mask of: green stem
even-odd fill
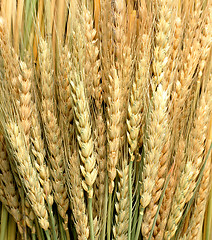
[[[59,214],[59,226],[61,235],[61,239],[65,239],[64,240],[66,239],[66,236],[64,228],[62,222],[63,220],[61,216]]]
[[[134,161],[130,160],[129,167],[129,216],[128,231],[128,240],[131,240],[131,234],[132,218],[132,170],[133,162]]]
[[[104,202],[103,215],[103,221],[101,233],[100,239],[103,240],[105,240],[106,222],[107,220],[107,209],[108,193],[108,176],[106,179],[105,194]]]
[[[66,235],[66,239],[69,240],[70,240],[70,236],[68,228],[67,230],[65,230]]]
[[[108,206],[108,210],[107,225],[107,240],[110,240],[111,228],[111,211],[112,197],[112,193],[109,193]]]
[[[212,190],[211,188],[210,194],[208,206],[208,210],[206,222],[206,231],[205,240],[207,240],[211,239],[210,237],[212,234],[211,228],[212,224]]]
[[[141,228],[143,217],[144,212],[144,208],[140,207],[140,210],[138,222],[136,233],[134,240],[138,240],[140,234]]]
[[[6,235],[7,227],[8,217],[8,213],[6,209],[2,203],[1,219],[1,227],[0,240],[4,240]]]
[[[37,217],[36,219],[35,217],[35,222],[36,232],[38,240],[41,240],[45,239],[43,231],[38,223]]]
[[[15,240],[16,238],[16,223],[11,215],[9,217],[8,232],[8,240]]]
[[[46,229],[45,233],[47,238],[47,240],[51,240],[50,234],[48,229],[47,231]]]
[[[53,236],[53,240],[57,240],[57,236],[55,228],[55,221],[52,210],[52,207],[49,203],[48,199],[47,198],[47,202],[49,213],[50,219],[50,223]]]
[[[32,240],[36,240],[36,234],[34,233],[32,233]]]
[[[88,212],[89,216],[90,230],[90,240],[94,240],[94,232],[93,219],[92,204],[92,198],[88,198]]]
[[[135,206],[135,210],[134,215],[132,229],[132,239],[136,238],[135,237],[136,229],[137,222],[139,211],[139,195],[137,195]]]

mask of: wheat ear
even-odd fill
[[[193,176],[196,171],[196,170],[193,166],[191,161],[188,161],[186,164],[184,169],[181,175],[180,180],[176,189],[173,199],[170,213],[167,224],[166,229],[164,236],[164,239],[170,239],[174,236],[177,229],[177,226],[182,216],[185,202],[185,198],[186,198],[188,193],[190,184]]]
[[[193,178],[190,186],[188,196],[186,200],[187,203],[189,201],[195,187],[197,178],[198,175],[200,170],[203,163],[203,158],[205,146],[205,142],[207,133],[207,128],[209,120],[209,106],[207,102],[206,101],[206,97],[205,93],[202,93],[203,95],[200,100],[196,110],[196,115],[193,122],[193,126],[190,133],[188,147],[188,159],[193,162],[193,166],[195,166],[196,170],[196,174]]]
[[[112,194],[114,187],[114,180],[116,176],[116,167],[118,163],[119,148],[120,140],[120,109],[121,101],[120,103],[121,98],[120,91],[120,80],[117,74],[116,68],[112,68],[109,77],[108,96],[107,117],[108,115],[107,122],[107,135],[108,147],[107,151],[108,153],[107,166],[109,181],[109,194]]]
[[[167,133],[164,139],[165,144],[164,145],[162,150],[162,154],[159,160],[159,166],[156,179],[155,181],[155,185],[152,192],[152,198],[150,203],[146,209],[144,214],[142,228],[142,232],[144,239],[148,239],[149,235],[151,231],[153,222],[155,217],[158,206],[158,202],[161,196],[163,188],[167,174],[169,165],[170,157],[170,130],[167,130]]]
[[[126,240],[128,235],[127,232],[127,227],[129,220],[129,196],[128,192],[129,180],[128,171],[129,173],[129,165],[126,165],[126,160],[125,163],[123,167],[123,170],[118,170],[118,174],[120,179],[118,185],[118,190],[116,194],[117,198],[117,202],[115,204],[116,213],[115,220],[115,224],[113,228],[113,231],[114,239],[121,239]]]
[[[20,233],[24,233],[21,225],[22,215],[19,202],[20,200],[20,196],[18,192],[17,191],[15,182],[11,170],[8,157],[7,154],[4,138],[1,134],[0,139],[0,163],[1,175],[0,173],[1,188],[4,193],[0,195],[5,197],[4,198],[3,204],[5,201],[5,204],[10,213],[14,218],[18,226]]]
[[[145,129],[143,141],[144,151],[144,158],[142,176],[142,180],[140,194],[141,197],[140,202],[140,206],[139,221],[138,225],[135,239],[138,240],[139,233],[141,226],[143,217],[144,209],[150,204],[152,196],[152,192],[155,185],[155,182],[159,165],[159,161],[162,151],[162,147],[164,143],[165,136],[167,133],[167,123],[168,125],[167,116],[167,91],[164,91],[162,86],[160,83],[155,92],[154,91],[152,97],[151,102],[147,116]]]
[[[92,137],[90,120],[90,116],[88,104],[87,100],[85,96],[84,87],[82,81],[80,81],[79,77],[76,72],[70,80],[72,89],[72,96],[74,111],[75,121],[77,132],[77,139],[79,144],[80,156],[83,165],[80,166],[83,175],[85,179],[82,183],[83,187],[88,194],[89,198],[92,198],[93,194],[93,185],[96,179],[97,174],[95,154],[94,155],[93,148],[94,146]]]
[[[156,16],[157,14],[156,25],[155,45],[154,47],[153,54],[154,56],[152,64],[154,76],[153,80],[154,86],[153,85],[154,89],[159,83],[162,83],[166,81],[165,73],[167,70],[167,65],[168,59],[167,54],[169,56],[171,39],[170,40],[171,34],[172,19],[173,11],[173,2],[169,0],[157,0]]]
[[[209,195],[210,185],[211,164],[211,163],[210,159],[208,159],[206,164],[205,167],[203,177],[200,186],[200,188],[197,194],[195,204],[194,209],[192,213],[192,216],[189,221],[189,227],[186,232],[184,237],[186,237],[186,239],[190,240],[194,239],[195,240],[199,239],[200,232],[202,228],[207,201]]]
[[[85,86],[89,94],[90,92],[93,97],[94,97],[99,93],[97,92],[93,92],[97,89],[94,87],[99,85],[100,78],[99,69],[100,65],[100,61],[99,57],[98,59],[99,51],[97,44],[98,43],[96,37],[96,30],[93,26],[93,20],[91,14],[88,9],[84,6],[83,7],[83,15],[84,17],[83,22],[85,37],[85,79],[86,83]],[[88,98],[90,97],[88,94]]]
[[[32,165],[29,153],[27,149],[23,133],[20,131],[20,127],[14,122],[10,122],[6,127],[8,142],[10,146],[11,151],[15,153],[15,159],[16,163],[15,164],[17,167],[19,175],[23,183],[23,186],[26,191],[27,196],[29,200],[34,212],[38,218],[40,224],[43,229],[46,230],[49,228],[48,213],[45,205],[44,194],[43,189],[42,189],[38,180],[36,172]]]
[[[11,86],[14,97],[18,102],[19,98],[19,84],[18,77],[20,73],[18,63],[17,55],[14,54],[12,47],[11,47],[9,38],[6,24],[3,18],[1,16],[0,18],[0,44],[2,57],[4,61],[5,76],[7,80]]]
[[[187,157],[187,162],[185,168],[180,177],[179,184],[177,188],[173,199],[172,206],[168,221],[167,228],[165,235],[165,239],[170,239],[175,233],[177,228],[177,224],[178,224],[183,213],[184,204],[189,200],[189,196],[192,195],[196,183],[196,179],[199,173],[202,162],[204,148],[204,144],[206,137],[206,131],[208,119],[208,107],[205,101],[207,95],[203,92],[197,109],[195,119],[193,124],[193,128],[191,131],[188,144]],[[193,167],[189,173],[187,167],[191,165]],[[200,126],[201,132],[198,131]]]
[[[135,153],[137,149],[138,143],[138,138],[143,118],[142,117],[143,103],[145,102],[141,98],[143,95],[144,88],[147,84],[148,74],[149,50],[149,46],[150,40],[148,34],[144,34],[139,40],[141,40],[140,49],[138,48],[139,53],[138,54],[137,64],[136,75],[132,83],[131,93],[130,95],[128,107],[127,124],[127,137],[129,148],[128,147],[129,155],[129,193],[129,202],[130,200],[129,207],[129,225],[128,234],[131,235],[132,201],[132,185],[133,185],[131,180],[132,176],[132,170],[133,162],[135,158]]]
[[[74,118],[76,126],[77,134],[77,139],[79,146],[79,150],[80,158],[82,163],[80,166],[82,174],[84,178],[82,185],[84,189],[88,194],[88,206],[90,226],[90,233],[91,239],[94,239],[93,219],[92,212],[93,185],[97,177],[96,158],[95,154],[93,150],[94,149],[94,145],[92,137],[90,118],[90,113],[89,108],[88,101],[85,96],[84,85],[78,74],[78,72],[74,72],[70,80],[71,85],[72,89],[72,96],[74,112]]]
[[[41,127],[40,125],[38,111],[36,106],[34,103],[31,119],[32,123],[31,134],[31,150],[35,158],[34,165],[38,173],[38,178],[42,187],[43,187],[44,192],[45,196],[45,200],[52,206],[53,205],[52,186],[52,185],[50,181],[50,174],[48,166],[46,164],[45,160],[46,154],[44,146],[44,142],[41,133]]]
[[[69,178],[71,185],[71,194],[72,202],[71,207],[73,212],[75,223],[76,230],[78,235],[78,239],[81,240],[85,239],[89,239],[89,238],[88,215],[86,209],[84,192],[82,186],[82,180],[80,170],[80,160],[78,157],[76,152],[74,152],[70,159],[69,164],[69,170],[70,178]]]
[[[20,106],[19,110],[20,114],[20,119],[22,123],[23,128],[26,140],[26,144],[28,147],[29,149],[30,128],[31,126],[31,70],[26,68],[28,67],[26,65],[24,62],[21,62],[20,67],[21,67],[22,75],[19,75],[20,93]]]
[[[167,222],[169,213],[171,208],[172,200],[176,187],[179,178],[185,166],[186,161],[185,160],[185,144],[186,144],[185,140],[181,134],[181,136],[179,144],[177,151],[175,155],[175,169],[173,175],[172,175],[167,187],[164,198],[161,205],[160,210],[155,229],[155,233],[154,235],[156,240],[162,240]]]
[[[67,191],[65,183],[64,174],[65,170],[64,165],[64,157],[63,150],[61,133],[58,125],[56,116],[54,108],[54,103],[53,99],[54,95],[53,77],[51,67],[52,67],[51,62],[50,50],[48,44],[44,40],[40,40],[40,56],[41,70],[42,92],[42,117],[44,124],[45,135],[47,140],[49,151],[50,151],[49,158],[51,168],[52,181],[54,193],[54,198],[56,202],[58,207],[58,211],[64,222],[64,229],[67,230],[68,219],[67,212],[69,205],[69,200],[67,195]]]
[[[128,18],[127,14],[126,3],[121,0],[114,0],[114,20],[113,31],[114,35],[113,35],[115,59],[115,65],[117,70],[117,74],[121,84],[120,86],[121,100],[122,104],[120,106],[120,133],[121,141],[120,143],[122,147],[126,141],[126,128],[127,112],[126,110],[128,105],[129,95],[129,91],[131,82],[132,66],[132,58],[130,45],[130,41],[128,41],[127,28],[127,18]]]

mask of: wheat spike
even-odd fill
[[[185,198],[187,197],[189,189],[190,184],[192,180],[193,175],[195,174],[196,170],[193,166],[192,162],[188,161],[186,164],[184,169],[181,175],[180,180],[176,189],[173,199],[170,213],[167,224],[166,229],[164,236],[164,239],[170,239],[174,236],[177,229],[177,226],[182,216],[185,203]]]
[[[98,87],[100,79],[99,69],[100,65],[100,59],[98,58],[99,52],[99,50],[97,44],[98,43],[96,37],[96,30],[93,26],[93,20],[91,14],[88,9],[84,6],[83,9],[83,15],[84,17],[83,22],[85,38],[85,82],[85,86],[89,94],[90,93],[96,100],[96,96],[97,98],[99,93]],[[88,94],[88,100],[90,96]],[[97,100],[96,103],[97,105]]]
[[[26,68],[28,67],[26,65],[24,62],[21,62],[20,67],[23,74],[18,76],[20,86],[19,90],[20,94],[20,106],[19,110],[20,114],[20,119],[22,123],[23,128],[25,135],[26,140],[26,144],[28,147],[29,149],[30,128],[31,126],[31,70]]]
[[[113,34],[114,48],[114,59],[118,77],[120,80],[120,86],[121,100],[122,104],[120,106],[120,121],[121,147],[125,143],[126,133],[126,127],[127,111],[126,111],[128,104],[129,96],[129,92],[131,80],[132,68],[132,57],[131,52],[130,41],[128,41],[127,28],[127,18],[128,18],[127,14],[126,5],[125,1],[121,0],[115,0],[113,8],[114,20],[113,30],[114,36]]]
[[[116,213],[115,220],[115,224],[113,227],[113,231],[114,239],[123,240],[121,239],[126,240],[127,238],[127,227],[129,219],[129,197],[128,193],[129,179],[128,173],[129,171],[129,166],[125,165],[122,170],[118,170],[118,174],[120,179],[118,185],[118,191],[116,192],[117,200],[118,200],[115,205]]]
[[[120,80],[117,74],[117,70],[113,67],[109,76],[108,97],[107,116],[107,139],[108,143],[107,150],[108,155],[107,162],[107,166],[109,181],[109,193],[112,193],[114,188],[114,180],[116,176],[116,167],[118,163],[119,148],[120,140],[120,106],[121,102],[120,87]]]
[[[191,219],[189,221],[189,227],[187,230],[185,234],[186,239],[190,240],[194,239],[195,240],[199,239],[199,237],[202,227],[205,211],[208,197],[210,188],[210,178],[211,170],[210,166],[211,164],[210,159],[208,159],[206,164],[202,180],[200,186],[200,188],[197,194],[194,208]]]
[[[0,165],[1,173],[0,175],[1,187],[3,194],[0,195],[5,198],[4,199],[3,204],[5,201],[5,204],[10,213],[14,218],[18,226],[20,233],[24,233],[21,225],[22,215],[19,202],[20,202],[20,196],[17,190],[14,178],[10,167],[9,160],[7,154],[4,138],[1,134],[0,139]]]
[[[171,39],[170,40],[171,35],[172,15],[174,14],[173,9],[173,2],[169,0],[159,0],[158,2],[157,0],[156,17],[156,29],[155,44],[153,52],[154,57],[153,60],[152,64],[154,76],[153,78],[154,88],[158,85],[158,84],[166,82],[166,78],[165,74],[167,70],[167,65],[168,59],[167,54],[169,56]]]
[[[152,191],[155,185],[155,182],[159,165],[159,161],[162,151],[162,147],[164,143],[164,139],[167,132],[167,123],[168,125],[167,118],[167,92],[163,90],[161,83],[153,94],[152,101],[148,115],[148,119],[146,119],[146,123],[144,137],[144,163],[142,175],[142,183],[140,195],[141,195],[141,200],[140,200],[142,208],[146,208],[149,204],[151,200],[152,195]]]
[[[52,185],[50,181],[50,174],[48,166],[47,166],[45,161],[46,153],[44,146],[44,142],[41,135],[41,127],[40,125],[38,111],[35,104],[34,103],[31,119],[32,123],[31,134],[31,150],[35,158],[34,165],[38,173],[38,178],[43,189],[45,194],[45,201],[46,199],[51,206],[53,203],[52,189]]]
[[[142,228],[142,232],[144,239],[148,239],[150,231],[151,231],[153,222],[155,217],[158,206],[158,202],[161,196],[161,195],[167,174],[169,165],[170,155],[170,130],[168,130],[164,140],[165,143],[162,150],[162,153],[159,160],[159,166],[156,179],[155,181],[155,185],[152,192],[152,199],[149,205],[146,209],[143,218]],[[167,206],[167,201],[166,203],[166,208]],[[165,221],[164,219],[161,221]]]
[[[77,132],[77,138],[79,146],[79,150],[80,158],[83,164],[80,167],[83,175],[85,179],[82,182],[83,187],[86,192],[88,192],[88,197],[92,199],[93,193],[93,185],[95,181],[97,176],[96,159],[95,153],[93,151],[94,145],[92,137],[91,127],[90,120],[90,115],[88,102],[85,96],[84,88],[83,83],[79,78],[78,73],[74,72],[70,79],[72,90],[72,96],[74,112],[75,121]]]
[[[33,210],[38,218],[40,224],[43,229],[46,230],[49,228],[48,213],[45,205],[43,188],[42,189],[38,180],[36,172],[32,165],[29,153],[26,146],[24,136],[22,132],[21,133],[20,128],[15,122],[11,122],[7,124],[7,135],[8,133],[7,139],[10,145],[11,151],[15,152],[15,159],[16,163],[15,164],[17,167],[19,175],[24,185],[25,190],[28,198],[33,209]]]
[[[106,155],[106,125],[102,109],[98,109],[100,110],[97,110],[97,114],[95,119],[96,127],[96,131],[94,131],[96,139],[95,144],[97,153],[97,157],[98,173],[96,181],[96,187],[94,192],[95,196],[96,199],[94,203],[95,205],[95,209],[99,216],[101,216],[101,214],[103,207],[105,188],[105,183],[107,170]]]
[[[42,92],[42,117],[44,124],[45,135],[46,137],[50,153],[49,158],[51,169],[52,182],[54,193],[54,198],[57,204],[59,213],[63,219],[65,231],[67,229],[68,219],[67,212],[69,205],[69,200],[67,195],[67,191],[65,183],[64,172],[65,172],[64,161],[64,155],[63,150],[61,133],[58,124],[55,112],[54,105],[54,99],[53,101],[54,93],[54,85],[52,72],[51,68],[52,64],[51,59],[49,46],[45,41],[41,39],[40,42],[40,54],[41,70]]]
[[[135,78],[132,84],[131,92],[129,100],[128,109],[127,130],[127,137],[129,146],[129,150],[130,160],[133,161],[135,156],[134,155],[137,148],[139,131],[142,127],[140,126],[142,121],[142,111],[144,107],[144,101],[141,100],[141,96],[143,95],[144,88],[147,84],[148,74],[149,67],[148,69],[149,55],[149,44],[150,42],[149,35],[145,34],[140,38],[141,44],[140,49],[138,48],[139,53],[138,56],[137,63],[137,69]]]
[[[78,239],[81,240],[89,239],[89,238],[88,215],[86,209],[84,192],[82,186],[82,180],[80,170],[80,160],[77,155],[77,152],[74,152],[70,159],[69,164],[69,170],[70,178],[69,178],[71,185],[71,191],[72,205],[71,205],[74,217],[75,225],[78,236]]]

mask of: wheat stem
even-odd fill
[[[108,204],[107,219],[107,240],[110,240],[111,232],[111,216],[112,218],[111,214],[112,202],[112,193],[109,193]]]
[[[92,202],[92,198],[88,198],[88,213],[89,217],[90,229],[90,239],[92,240],[96,239],[94,237],[94,232],[93,217]]]
[[[0,240],[4,240],[6,235],[8,223],[8,216],[9,216],[8,212],[2,203],[1,216],[1,227]]]
[[[128,230],[128,240],[132,239],[131,238],[131,234],[132,220],[132,173],[133,161],[130,161],[129,164],[129,215]]]
[[[138,221],[137,228],[134,240],[138,240],[141,230],[141,227],[143,218],[144,210],[146,209],[140,206],[139,213]]]

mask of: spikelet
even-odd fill
[[[58,125],[54,107],[54,84],[52,72],[51,68],[52,66],[50,51],[48,44],[44,40],[40,39],[40,57],[41,71],[42,93],[42,118],[44,125],[45,134],[49,149],[50,153],[49,158],[51,169],[52,182],[54,193],[54,199],[57,203],[58,211],[64,222],[64,227],[67,231],[68,217],[67,212],[69,205],[69,201],[66,188],[64,175],[65,169],[64,164],[65,166],[64,160],[63,162],[64,157],[61,133]]]
[[[122,170],[118,171],[118,174],[120,179],[118,185],[118,192],[116,193],[117,199],[118,200],[115,205],[116,213],[115,220],[115,224],[113,227],[113,231],[114,239],[121,240],[126,240],[127,238],[127,229],[129,218],[129,197],[128,193],[129,179],[128,174],[129,170],[129,166],[125,165]]]
[[[71,85],[72,89],[72,97],[74,113],[74,118],[76,126],[77,133],[77,139],[79,146],[79,150],[80,158],[83,164],[80,166],[82,174],[84,178],[82,185],[84,189],[88,194],[88,198],[92,198],[93,194],[93,185],[97,177],[96,158],[95,154],[93,150],[94,149],[94,145],[92,137],[89,107],[88,102],[85,96],[84,87],[83,83],[80,79],[80,77],[77,72],[74,72],[70,80]]]
[[[153,94],[152,101],[146,122],[146,127],[144,135],[144,163],[142,175],[142,180],[141,189],[140,193],[141,197],[140,203],[142,208],[146,208],[149,204],[151,200],[152,195],[152,191],[154,187],[158,169],[159,165],[159,159],[161,155],[162,147],[164,143],[164,138],[167,133],[167,105],[166,107],[167,101],[167,92],[163,90],[161,83]]]
[[[71,184],[71,195],[72,203],[71,205],[73,213],[76,230],[78,235],[78,239],[81,240],[89,239],[89,238],[88,215],[86,209],[84,192],[82,186],[82,180],[80,172],[80,160],[77,156],[77,152],[74,152],[70,159],[69,164],[69,172],[70,176],[69,180]]]

